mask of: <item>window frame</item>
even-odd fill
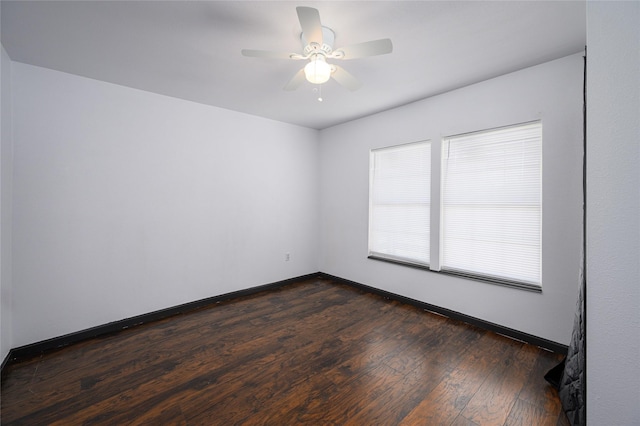
[[[414,146],[425,145],[428,151],[428,163],[429,172],[426,178],[428,183],[427,188],[429,188],[427,217],[428,227],[427,231],[429,235],[427,242],[427,249],[430,254],[430,243],[431,239],[430,235],[431,231],[430,226],[432,207],[431,197],[432,159],[432,142],[427,139],[418,141],[371,149],[369,159],[369,211],[368,234],[368,258],[390,262],[425,269],[429,269],[430,259],[423,261],[408,258],[375,250],[372,250],[372,235],[374,223],[373,214],[374,216],[374,174],[376,170],[375,159],[377,153],[388,151],[396,151]]]
[[[543,238],[543,158],[544,143],[542,119],[533,120],[468,132],[441,136],[439,145],[428,139],[410,143],[429,143],[431,160],[430,175],[431,186],[430,191],[430,216],[431,220],[428,245],[430,243],[430,260],[428,264],[416,263],[387,256],[379,256],[371,253],[369,245],[369,259],[387,262],[399,265],[412,267],[434,273],[462,278],[497,285],[539,293],[542,293],[543,277],[542,271],[543,267]],[[540,124],[540,141],[539,154],[540,174],[538,183],[540,187],[539,206],[540,223],[539,228],[539,263],[540,267],[539,282],[532,282],[473,272],[442,267],[443,255],[443,228],[444,218],[443,214],[444,196],[444,166],[443,162],[445,141],[452,138],[490,132],[533,124]],[[371,226],[371,192],[373,183],[370,169],[369,186],[369,226]],[[400,144],[370,150],[370,157],[375,151],[387,148],[397,147],[409,144]]]

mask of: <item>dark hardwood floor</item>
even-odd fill
[[[560,360],[560,356],[520,342],[325,279],[311,279],[134,328],[8,365],[1,389],[1,421],[7,425],[123,425],[127,424],[226,425],[298,425],[568,425],[555,390],[545,382],[543,375]]]

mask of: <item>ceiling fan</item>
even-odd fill
[[[346,60],[392,53],[392,43],[390,39],[375,40],[357,44],[333,50],[335,35],[330,28],[322,26],[318,10],[310,7],[297,7],[296,10],[302,31],[301,38],[304,53],[292,53],[245,49],[241,51],[242,55],[249,57],[290,59],[297,60],[309,60],[305,67],[298,71],[290,81],[285,85],[284,90],[291,91],[296,89],[306,80],[314,84],[323,84],[331,78],[349,90],[357,90],[361,85],[359,80],[339,66],[327,63],[327,59],[341,59]]]

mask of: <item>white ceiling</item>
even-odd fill
[[[1,41],[12,60],[308,127],[320,129],[581,51],[586,44],[586,6],[584,1],[473,1],[469,2],[399,1],[321,1],[309,2],[273,1],[43,1],[1,1]],[[324,102],[317,102],[313,84],[305,82],[296,92],[286,92],[281,89],[305,63],[299,61],[242,57],[242,48],[301,52],[300,30],[295,8],[300,5],[318,8],[323,25],[334,29],[336,36],[334,48],[381,38],[392,38],[394,49],[392,54],[340,62],[341,66],[358,78],[364,86],[352,93],[332,80],[321,87]]]

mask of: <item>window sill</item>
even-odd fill
[[[460,271],[444,270],[439,271],[431,270],[429,266],[420,264],[416,264],[409,262],[369,255],[368,259],[376,260],[424,270],[433,273],[440,274],[477,281],[485,283],[497,285],[524,290],[542,294],[542,287],[538,285],[530,283],[509,280],[472,274]]]

